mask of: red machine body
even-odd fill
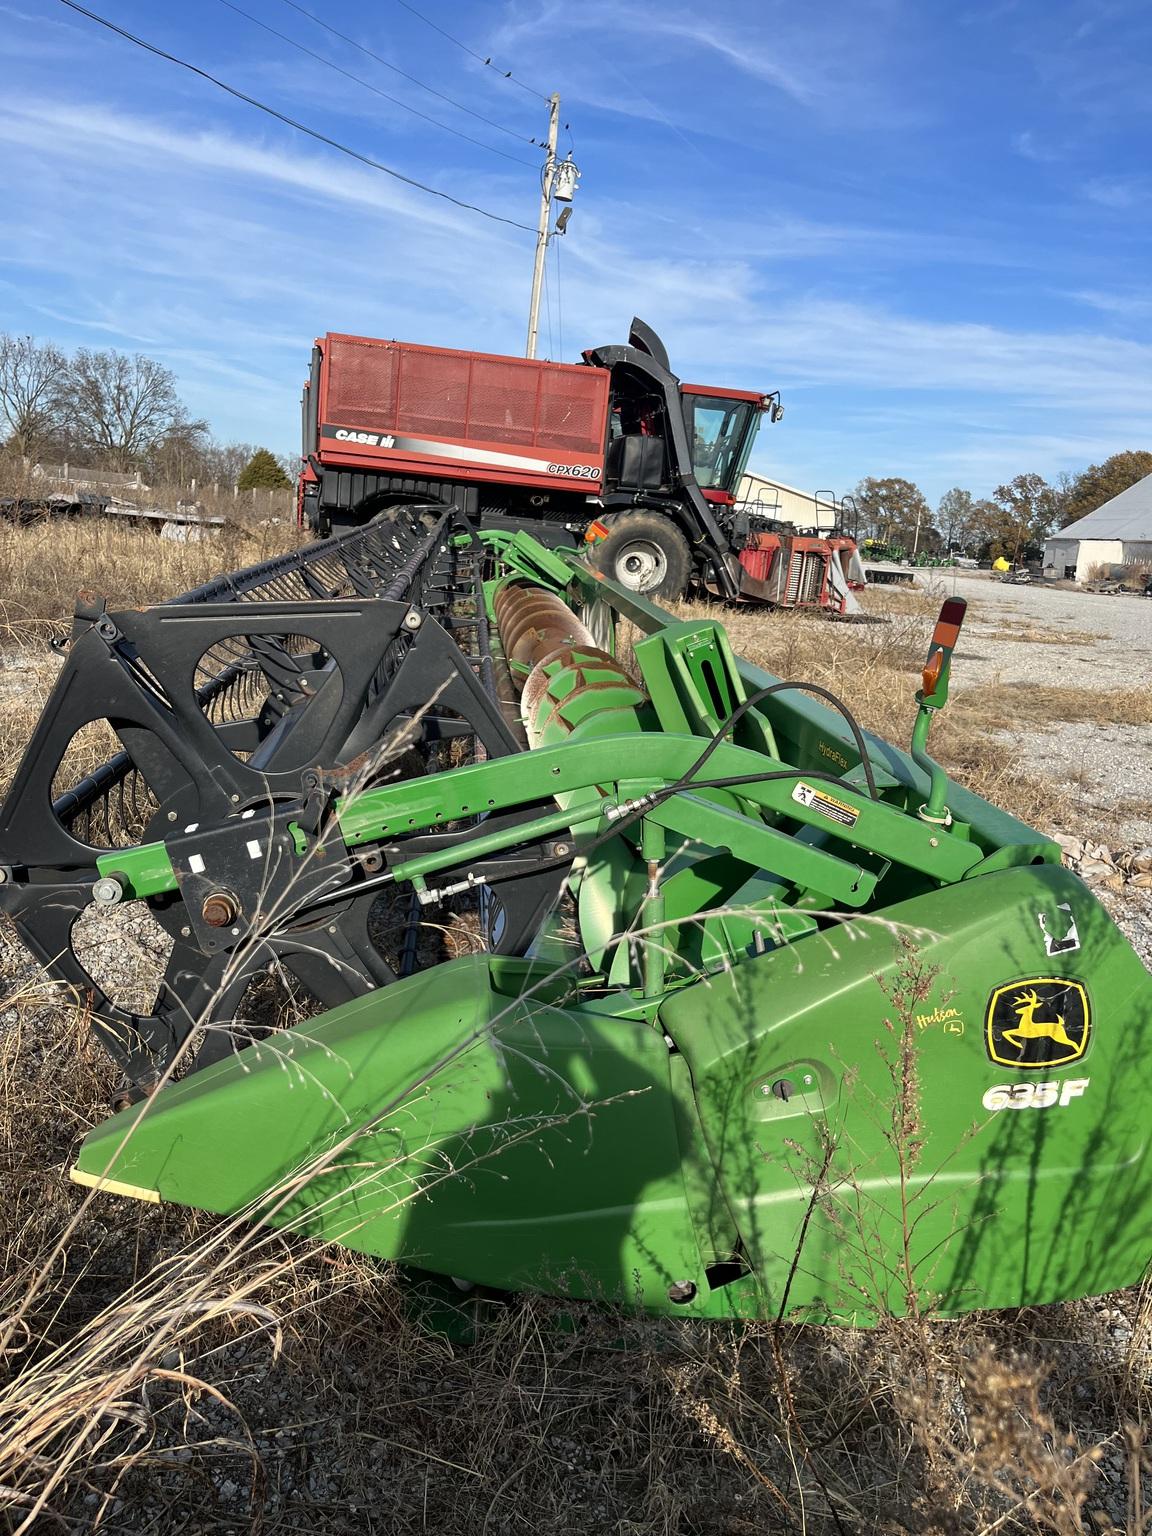
[[[825,609],[845,616],[859,611],[853,595],[867,584],[855,541],[844,535],[811,535],[761,531],[752,533],[737,557],[743,572],[741,587],[743,594],[780,607]]]
[[[626,587],[670,598],[700,584],[728,601],[745,597],[779,604],[841,608],[829,544],[822,545],[825,574],[818,582],[815,561],[806,561],[798,584],[777,560],[789,530],[736,503],[736,495],[760,422],[781,415],[778,395],[749,390],[682,383],[672,371],[663,342],[643,321],[634,318],[627,343],[589,349],[575,365],[336,333],[317,339],[304,392],[299,521],[321,535],[406,506],[413,516],[450,505],[475,527],[528,529],[549,544],[576,547],[592,532],[592,562]]]
[[[320,465],[358,466],[410,475],[444,477],[555,490],[559,481],[571,488],[596,492],[603,476],[611,377],[608,370],[330,333],[316,343],[321,355],[318,379],[318,437],[314,454]]]

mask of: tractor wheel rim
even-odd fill
[[[661,584],[667,572],[667,558],[664,552],[655,542],[647,540],[635,540],[626,545],[617,558],[616,565],[616,576],[621,585],[638,592],[647,591]]]

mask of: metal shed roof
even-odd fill
[[[1152,473],[1074,523],[1050,536],[1055,539],[1122,539],[1132,541],[1152,541]]]

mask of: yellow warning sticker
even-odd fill
[[[836,798],[824,790],[801,781],[794,788],[791,798],[799,804],[847,827],[853,827],[859,819],[859,813],[854,807]]]

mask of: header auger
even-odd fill
[[[917,1305],[943,1313],[1052,1301],[1138,1282],[1148,1262],[1151,981],[1127,941],[1047,839],[949,781],[927,753],[931,715],[943,705],[963,605],[946,604],[924,671],[911,752],[860,732],[848,705],[799,680],[777,679],[735,656],[720,624],[684,621],[526,533],[478,532],[439,507],[407,510],[140,613],[82,601],[59,681],[0,815],[1,903],[46,969],[91,1002],[93,1027],[125,1073],[131,1102],[86,1137],[72,1174],[82,1185],[233,1214],[487,1286],[545,1291],[661,1312],[864,1322]],[[152,914],[169,956],[149,1012],[129,1012],[87,969],[82,934],[92,909]],[[286,976],[319,1014],[288,1030],[253,1026],[249,997],[267,973]],[[120,749],[79,783],[59,789],[75,736],[106,721]],[[446,928],[456,938],[456,959],[436,947]]]

